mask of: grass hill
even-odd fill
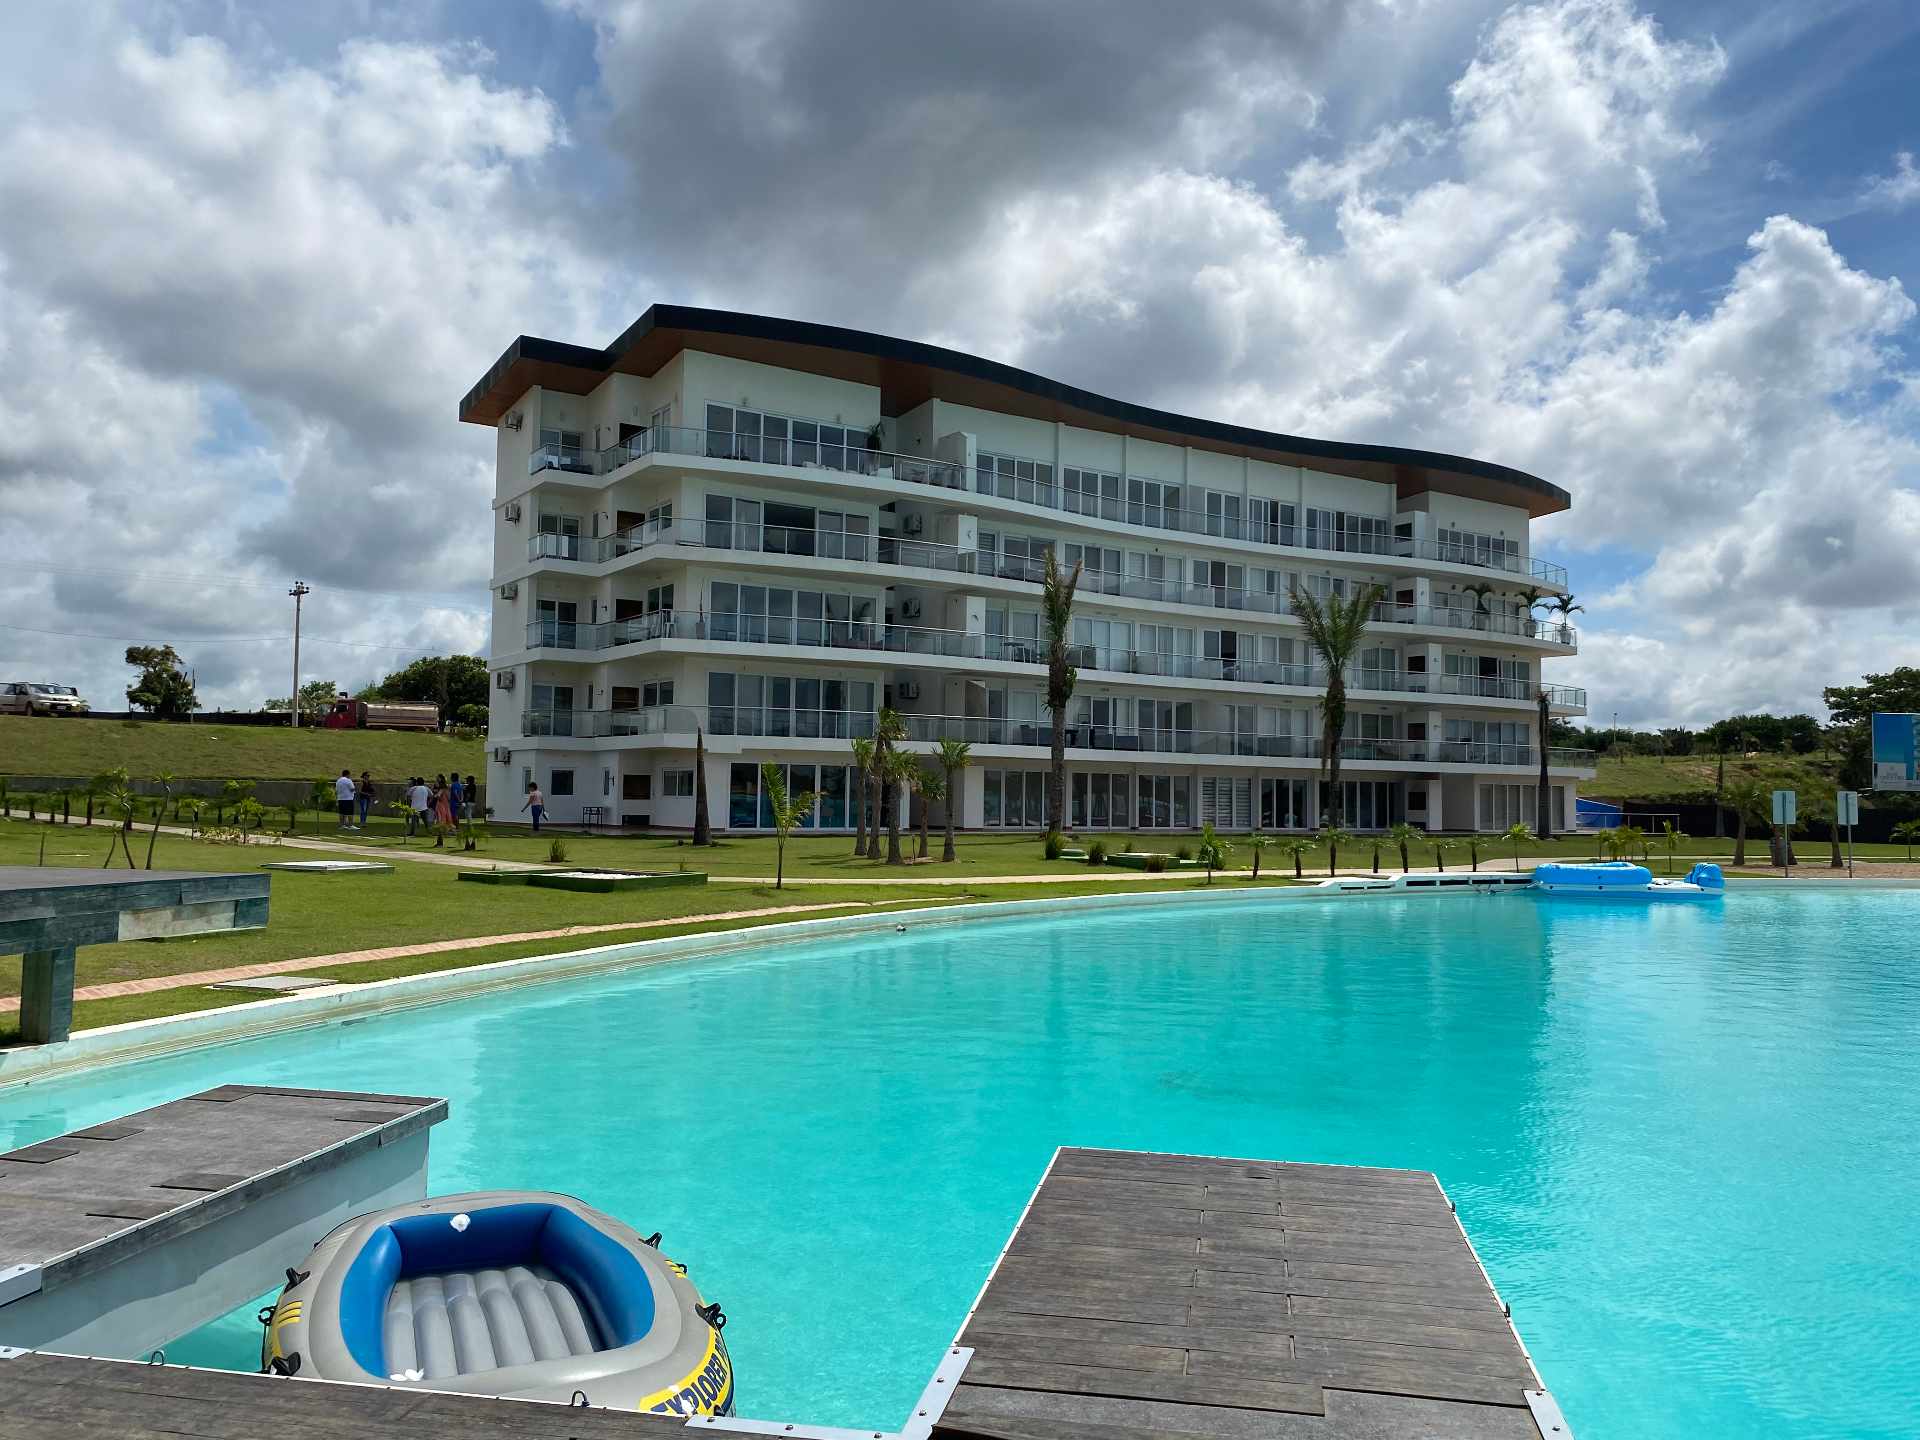
[[[385,780],[403,774],[480,773],[484,759],[483,741],[416,732],[308,729],[131,720],[90,720],[0,715],[0,775],[90,777],[122,764],[135,779],[169,772],[180,778],[277,780],[324,778],[344,767]]]
[[[1597,759],[1595,780],[1579,785],[1581,795],[1600,799],[1689,802],[1710,802],[1714,794],[1719,757],[1710,754],[1671,757],[1604,754]],[[1765,790],[1792,788],[1804,796],[1838,789],[1838,757],[1828,752],[1818,751],[1804,755],[1762,752],[1749,755],[1729,754],[1726,758],[1726,783],[1730,786],[1749,779]]]

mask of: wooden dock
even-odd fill
[[[937,1434],[1003,1440],[1144,1440],[1148,1437],[1417,1437],[1421,1440],[1571,1440],[1543,1387],[1436,1179],[1428,1173],[1063,1148],[1056,1156],[958,1338],[974,1352]]]

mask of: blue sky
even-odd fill
[[[210,699],[245,704],[282,691],[261,600],[306,577],[313,653],[351,685],[418,650],[485,646],[487,436],[452,420],[456,399],[518,332],[601,344],[656,299],[832,320],[957,345],[1117,395],[1287,431],[1449,448],[1539,472],[1576,496],[1541,536],[1585,603],[1582,653],[1551,677],[1590,687],[1595,717],[1696,724],[1737,709],[1818,710],[1820,686],[1919,659],[1914,592],[1920,581],[1920,337],[1911,294],[1920,192],[1920,6],[1877,0],[1808,5],[1561,0],[1359,0],[1330,6],[1231,0],[1191,13],[1083,0],[907,7],[867,0],[230,6],[201,0],[133,0],[55,14],[16,7],[0,19],[0,400],[0,542],[21,556],[84,527],[87,551],[0,576],[0,659],[117,695],[119,639],[170,639],[192,653]]]

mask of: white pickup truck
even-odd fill
[[[35,715],[76,715],[86,711],[88,706],[75,688],[68,686],[22,682],[0,682],[0,713]]]

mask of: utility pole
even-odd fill
[[[295,601],[295,616],[293,640],[293,684],[291,704],[292,715],[291,722],[293,728],[298,728],[300,723],[300,623],[303,597],[310,593],[310,589],[302,580],[297,580],[288,593]]]

